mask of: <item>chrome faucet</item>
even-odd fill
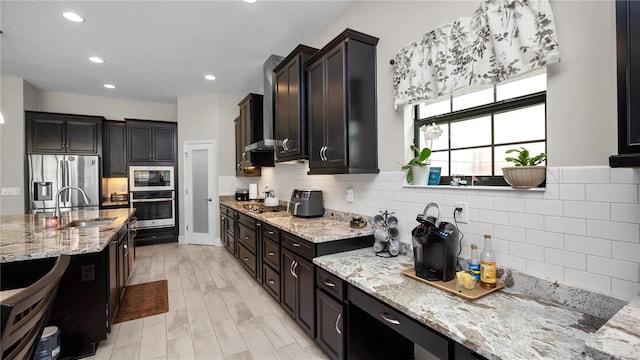
[[[60,195],[63,191],[68,190],[74,189],[80,191],[83,197],[84,202],[88,205],[91,201],[87,194],[86,193],[82,188],[75,186],[66,186],[64,187],[63,187],[57,192],[55,197],[56,201],[55,206],[55,211],[54,215],[59,219],[60,222],[61,216],[59,202]]]

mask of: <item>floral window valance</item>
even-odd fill
[[[560,61],[556,31],[550,5],[548,0],[483,0],[480,7],[472,17],[461,18],[451,23],[442,25],[424,35],[421,41],[409,44],[399,51],[394,60],[394,104],[396,108],[402,105],[435,100],[458,90],[467,89],[510,79]]]

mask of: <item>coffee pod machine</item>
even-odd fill
[[[457,257],[460,249],[459,238],[459,232],[457,228],[454,224],[440,221],[440,207],[435,203],[429,203],[425,208],[423,213],[418,215],[416,219],[419,223],[412,231],[412,243],[413,247],[416,276],[431,281],[449,281],[455,278],[457,266]],[[432,208],[437,210],[437,217],[427,215]]]

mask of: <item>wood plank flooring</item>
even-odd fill
[[[169,301],[169,312],[141,319],[115,324],[107,339],[101,342],[95,355],[87,359],[111,359],[115,360],[156,359],[329,359],[326,355],[280,306],[241,266],[225,248],[171,243],[136,248],[135,270],[130,280],[130,285],[163,279],[168,279]]]

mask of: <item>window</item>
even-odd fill
[[[477,178],[476,185],[506,185],[502,176],[502,167],[511,165],[504,160],[507,149],[525,147],[534,155],[546,151],[546,73],[538,74],[503,84],[497,84],[490,88],[462,95],[452,95],[448,99],[428,104],[417,104],[414,110],[414,141],[419,148],[428,147],[432,148],[431,165],[442,167],[441,184],[448,184],[452,175],[464,175],[471,184],[471,175]],[[420,128],[434,123],[439,125],[443,133],[438,139],[431,141],[421,136]]]

